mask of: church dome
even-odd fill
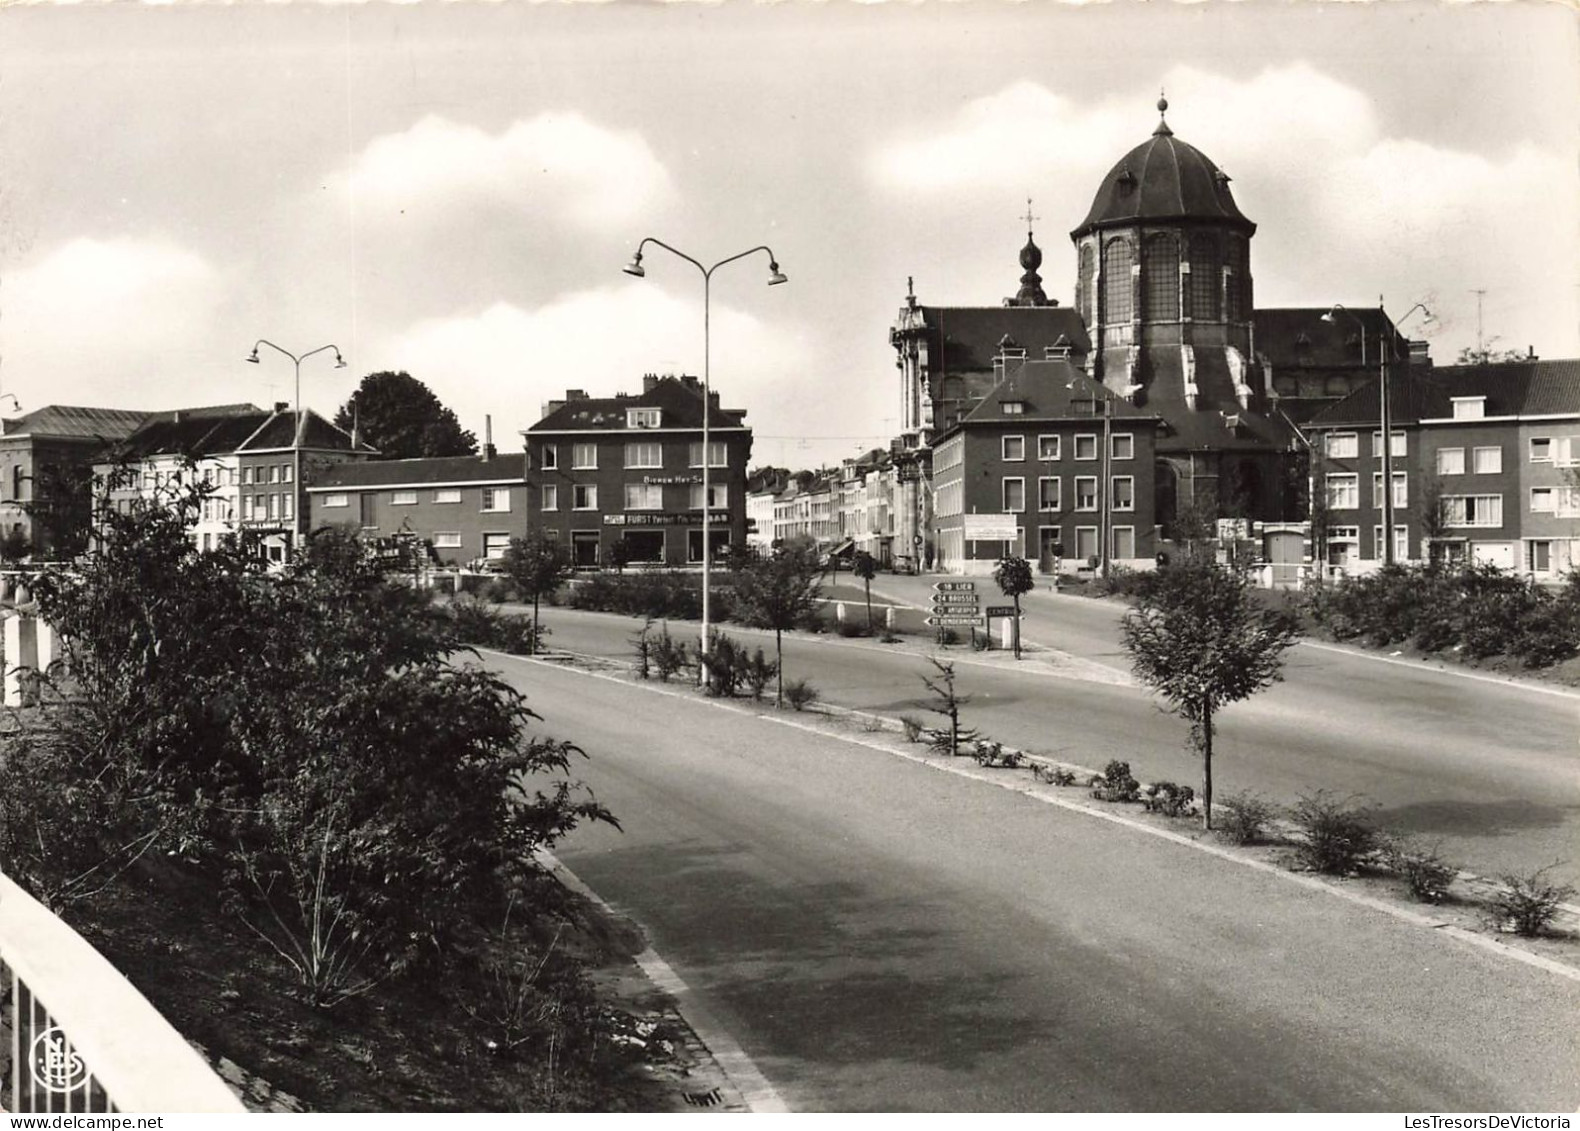
[[[1241,228],[1249,236],[1256,226],[1239,211],[1230,192],[1228,176],[1196,148],[1175,138],[1165,120],[1160,122],[1152,137],[1126,154],[1103,179],[1086,219],[1071,235],[1075,240],[1095,229],[1158,221],[1204,221]],[[1167,110],[1167,102],[1160,100],[1159,111]]]

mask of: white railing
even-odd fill
[[[0,1107],[11,1112],[244,1112],[243,1104],[198,1053],[112,965],[72,929],[0,873]]]

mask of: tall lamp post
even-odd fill
[[[345,368],[347,364],[336,345],[328,344],[298,355],[291,352],[268,340],[259,339],[245,361],[260,365],[259,347],[267,346],[292,360],[295,368],[295,398],[293,410],[295,425],[293,432],[293,484],[292,497],[293,509],[290,548],[293,554],[298,547],[301,531],[302,498],[300,441],[301,437],[300,373],[302,362],[311,356],[332,350],[335,358],[335,368]]]
[[[776,257],[768,246],[760,245],[706,266],[691,256],[655,238],[647,237],[640,242],[631,262],[623,268],[624,272],[635,277],[645,278],[645,270],[642,265],[643,249],[650,244],[660,247],[697,268],[704,279],[704,339],[702,457],[703,490],[702,553],[702,617],[700,643],[702,655],[709,654],[711,547],[711,455],[710,442],[711,398],[710,363],[711,347],[711,276],[718,268],[759,252],[766,253],[769,259],[769,286],[785,283],[788,279],[780,272]]]
[[[1393,351],[1391,337],[1385,329],[1385,339],[1379,344],[1381,456],[1382,460],[1383,536],[1382,556],[1385,567],[1395,564],[1396,554],[1394,523],[1394,496],[1392,482],[1392,452],[1389,383],[1389,356]],[[1336,304],[1321,317],[1324,322],[1335,323],[1339,314],[1345,315],[1359,326],[1361,337],[1362,366],[1366,364],[1366,327],[1363,321],[1340,304]],[[1433,317],[1424,304],[1417,303],[1393,325],[1395,329],[1419,310],[1428,322]],[[1378,311],[1384,326],[1389,324],[1380,297]]]

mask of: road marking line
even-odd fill
[[[675,1000],[679,1011],[718,1064],[720,1069],[752,1113],[782,1113],[790,1111],[784,1101],[744,1050],[718,1022],[679,975],[652,947],[648,947],[635,957],[636,963],[653,983]],[[565,884],[612,916],[620,914],[550,851],[539,851]]]
[[[1016,782],[885,746],[850,735],[834,734],[795,720],[755,712],[753,717],[836,741],[854,744],[932,769],[1024,795],[1030,799],[1126,827],[1346,901],[1453,938],[1503,958],[1510,959],[1580,983],[1580,968],[1520,949],[1410,909],[1330,884],[1312,875],[1289,871],[1269,862],[1243,857],[1225,848],[1110,812],[1045,794],[1029,783]],[[542,660],[479,649],[496,656],[528,662],[614,682],[633,688],[685,699],[702,705],[739,712],[739,707],[633,682],[616,676],[555,665]]]

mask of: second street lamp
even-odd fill
[[[635,277],[645,278],[645,270],[642,265],[643,249],[650,244],[660,247],[697,268],[702,276],[704,284],[704,344],[702,454],[702,617],[700,641],[702,655],[709,655],[711,545],[711,446],[710,442],[711,398],[710,360],[711,350],[711,276],[718,268],[761,251],[768,256],[770,276],[767,283],[771,286],[787,282],[771,249],[766,245],[760,245],[706,266],[691,256],[655,238],[646,237],[640,243],[630,264],[623,268],[624,272]]]
[[[295,399],[293,408],[294,422],[292,442],[293,456],[292,513],[289,552],[294,554],[300,541],[301,529],[302,501],[305,497],[301,482],[301,443],[302,421],[300,399],[300,375],[302,362],[315,354],[333,350],[336,368],[345,368],[347,364],[336,345],[328,344],[299,355],[293,353],[268,340],[259,339],[245,361],[255,364],[261,364],[258,347],[267,346],[292,360],[295,368]]]

